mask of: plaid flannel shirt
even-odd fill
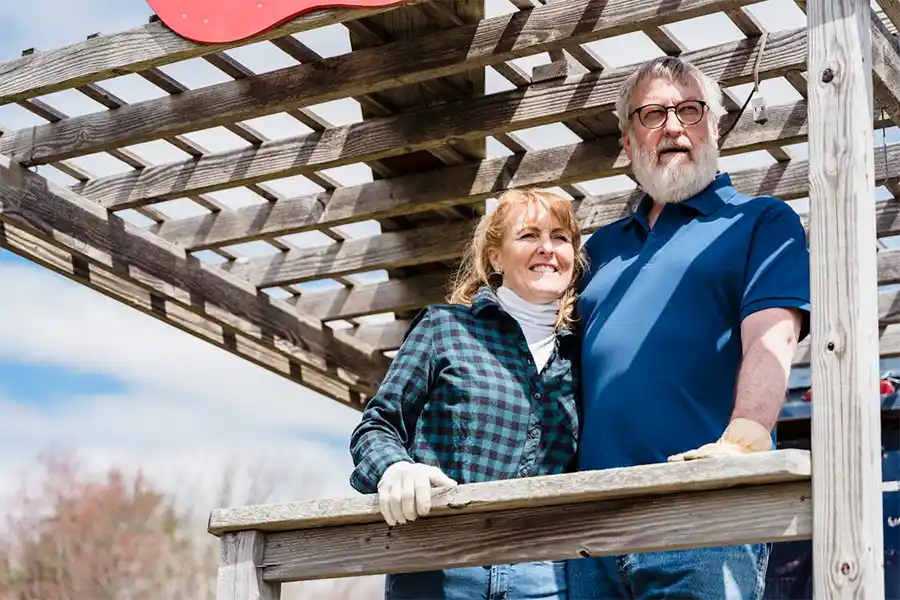
[[[577,335],[565,328],[558,332],[555,347],[546,366],[539,374],[519,324],[501,307],[494,291],[485,285],[476,293],[471,306],[444,304],[427,307],[416,316],[376,395],[370,400],[349,442],[355,468],[350,477],[351,486],[363,493],[374,493],[385,468],[399,460],[435,465],[461,484],[565,472],[572,470],[577,447],[580,411],[579,402],[580,373]]]

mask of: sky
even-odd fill
[[[249,474],[257,474],[273,484],[271,500],[352,494],[346,480],[352,467],[346,444],[359,413],[0,249],[0,452],[0,495],[13,487],[42,451],[52,447],[75,451],[94,470],[118,465],[126,469],[143,468],[171,493],[193,500],[203,513],[214,500],[222,474],[233,468],[246,475],[230,503],[246,503],[270,488],[249,486]],[[0,2],[0,61],[18,57],[23,49],[47,50],[79,41],[94,33],[111,33],[144,24],[151,12],[143,0],[82,0],[66,18],[45,18],[71,5],[67,0],[32,0],[27,3]],[[741,33],[720,15],[675,25],[670,29],[691,49],[741,39]],[[658,55],[639,32],[588,45],[613,67]],[[766,0],[749,9],[771,31],[804,26],[804,18],[791,0]],[[229,52],[257,73],[293,64],[293,60],[267,43]],[[162,68],[185,84],[196,87],[229,79],[206,62],[196,59]],[[349,51],[345,29],[334,25],[321,31],[300,33],[296,36],[325,57]],[[136,75],[102,83],[129,103],[161,95]],[[577,141],[576,137],[551,126],[519,132],[521,138],[538,149]],[[72,91],[45,96],[44,100],[72,116],[99,109],[90,99]],[[354,101],[334,101],[311,109],[337,125],[361,119]],[[275,115],[249,122],[271,138],[293,136],[309,130]],[[189,135],[212,150],[221,151],[244,145],[239,138],[218,128]],[[110,157],[90,156],[71,161],[98,177],[130,169]],[[0,107],[0,125],[14,129],[44,122],[18,106]],[[179,151],[155,142],[131,148],[154,164],[185,158]],[[782,80],[762,83],[762,92],[770,105],[795,101],[800,97]],[[371,181],[371,172],[361,164],[327,171],[343,184]],[[272,182],[272,188],[294,196],[319,188],[301,176]],[[736,159],[723,159],[722,168],[735,170],[774,163],[765,152]],[[174,200],[158,206],[167,215],[176,219],[204,212],[188,201]],[[596,193],[631,187],[629,179],[619,177],[585,183],[585,190]],[[261,200],[247,191],[211,194],[234,209]],[[271,246],[255,243],[232,247],[237,253],[252,256],[276,252]],[[297,246],[331,242],[320,233],[285,237]],[[377,224],[365,223],[342,228],[351,237],[377,234]],[[506,0],[488,0],[488,17],[514,10]],[[510,87],[490,69],[486,77],[489,94]],[[73,182],[50,166],[37,171],[60,184]],[[548,60],[544,54],[515,61],[526,70]],[[358,275],[357,281],[374,282],[384,278],[383,272]],[[138,225],[149,222],[131,210],[121,214]],[[331,287],[333,281],[299,286],[304,291]],[[733,89],[741,103],[752,85],[746,84]],[[489,145],[490,157],[506,153],[496,143]],[[805,158],[805,144],[791,148],[797,157]],[[896,129],[890,130],[889,142],[898,140]]]

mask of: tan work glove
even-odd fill
[[[721,437],[717,442],[706,444],[697,449],[670,456],[667,461],[672,462],[722,456],[738,455],[772,450],[772,440],[770,432],[757,422],[743,418],[736,418],[730,423]]]
[[[436,467],[418,463],[400,461],[390,465],[383,474],[377,486],[379,497],[380,510],[387,523],[392,526],[410,521],[415,521],[417,517],[427,515],[431,508],[431,487],[453,487],[458,484]]]

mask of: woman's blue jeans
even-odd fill
[[[564,561],[542,561],[517,564],[473,567],[403,574],[386,575],[384,600],[568,600],[568,591],[566,565]]]

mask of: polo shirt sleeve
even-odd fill
[[[358,425],[351,434],[350,449],[355,467],[350,477],[350,484],[360,493],[375,493],[380,479],[387,467],[398,461],[413,462],[406,449],[408,443],[415,429],[415,424],[429,393],[432,370],[432,318],[429,308],[419,312],[413,321],[375,396],[370,399]]]
[[[774,307],[799,309],[803,312],[800,339],[805,338],[809,331],[810,291],[810,273],[809,254],[806,235],[799,217],[791,207],[778,199],[763,213],[755,227],[747,258],[740,315],[742,319],[757,311]]]

